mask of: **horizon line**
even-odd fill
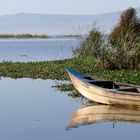
[[[37,12],[39,13],[33,12],[22,12],[24,11],[14,13],[4,14],[0,15],[1,16],[8,16],[13,15],[26,14],[34,14],[47,15],[57,15],[70,16],[95,16],[107,14],[119,12],[119,13],[124,11],[127,9],[124,9],[119,11],[114,11],[102,13],[94,14],[77,14],[79,13],[75,14],[70,14],[58,13],[60,14],[54,13],[41,13]],[[140,8],[140,7],[133,7],[131,8],[138,9]],[[129,8],[131,7],[126,8],[128,9]]]
[[[116,11],[108,12],[97,14],[68,14],[58,13],[60,14],[54,13],[37,13],[33,12],[35,13],[31,12],[24,12],[10,13],[12,14],[8,13],[10,14],[6,14],[0,15],[1,16],[7,16],[18,15],[22,14],[20,15],[24,14],[22,15],[27,14],[32,14],[45,15],[56,15],[69,16],[96,16],[101,15],[114,13],[119,12],[119,13],[124,11],[127,9],[120,11]],[[140,8],[140,7],[136,7],[138,8],[134,8],[136,9]]]

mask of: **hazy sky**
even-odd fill
[[[39,13],[58,14],[78,14],[82,15],[86,14],[91,15],[116,11],[124,10],[129,7],[140,7],[140,0],[0,0],[0,15],[11,14],[20,13],[18,12],[33,13]]]

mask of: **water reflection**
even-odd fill
[[[17,80],[6,78],[2,78],[0,81],[0,139],[3,140],[73,140],[78,139],[82,140],[89,139],[101,140],[105,139],[110,140],[115,140],[122,139],[133,140],[131,139],[139,140],[140,136],[139,129],[140,131],[140,125],[128,125],[128,123],[118,123],[115,125],[115,129],[112,129],[112,123],[103,123],[91,125],[87,125],[83,127],[79,127],[78,129],[70,129],[71,131],[65,130],[67,122],[72,113],[80,106],[82,106],[83,102],[85,106],[85,103],[83,99],[81,103],[81,98],[76,98],[76,100],[68,96],[66,91],[63,95],[60,91],[56,91],[52,86],[55,85],[55,81],[51,80],[45,80],[37,79],[37,80],[22,78],[24,79],[17,79]],[[94,104],[82,107],[81,109],[85,109],[85,111],[81,111],[83,114],[86,113],[88,118],[91,114],[91,120],[94,115],[92,108],[91,113],[86,111],[86,107],[97,107],[97,111],[104,111],[104,115],[107,111],[106,106]],[[139,111],[136,111],[136,113],[133,113],[134,118],[139,119]],[[129,113],[129,111],[134,109],[122,109],[122,112]],[[93,121],[89,122],[88,123],[86,119],[83,124],[92,123]],[[77,126],[82,125],[82,121],[81,123],[75,125]],[[98,108],[103,107],[102,110]],[[98,112],[99,114],[103,113],[103,112]],[[108,110],[112,109],[110,107]]]
[[[107,122],[113,122],[113,127],[114,127],[116,122],[120,122],[135,123],[140,123],[140,108],[129,107],[123,106],[115,106],[103,105],[94,103],[94,104],[87,105],[83,106],[75,112],[73,114],[68,123],[68,128],[77,127],[82,125],[86,125],[98,123]]]

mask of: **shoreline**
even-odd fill
[[[79,35],[48,35],[44,34],[40,35],[36,34],[0,34],[0,39],[41,39],[56,38],[60,39],[63,38],[75,38],[79,39],[83,36]]]

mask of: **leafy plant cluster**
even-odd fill
[[[129,83],[133,84],[140,85],[140,71],[138,70],[105,70],[97,68],[95,61],[91,66],[91,63],[88,58],[83,61],[83,59],[72,58],[74,59],[69,59],[57,61],[33,62],[9,62],[1,62],[0,65],[0,77],[5,77],[16,78],[31,78],[35,79],[39,78],[44,79],[65,80],[68,80],[69,78],[67,73],[66,72],[65,68],[70,68],[81,72],[86,73],[94,77],[102,79],[111,80],[119,82]]]

